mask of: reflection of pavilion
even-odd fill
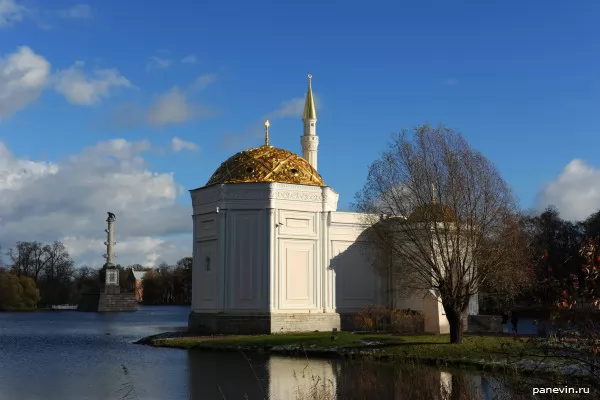
[[[308,398],[313,383],[317,383],[322,389],[324,381],[331,394],[335,395],[335,384],[336,380],[332,365],[329,361],[272,356],[245,355],[240,353],[226,352],[215,353],[190,351],[188,355],[188,376],[190,399],[194,400],[217,399],[249,399],[292,400],[296,399],[299,391]]]
[[[301,398],[335,398],[335,394],[337,389],[337,380],[332,363],[328,360],[290,358],[273,356],[268,360],[269,382],[269,399],[276,400],[283,400]],[[311,396],[315,391],[318,393],[328,392],[331,397],[320,396]]]
[[[453,396],[453,391],[458,392],[462,392],[468,394],[468,398],[475,398],[485,400],[490,400],[494,398],[494,390],[502,387],[501,383],[498,380],[479,375],[466,375],[458,377],[448,372],[442,371],[440,373],[440,393],[443,400],[454,398]],[[454,395],[457,396],[455,392]]]
[[[194,400],[215,399],[262,399],[277,400],[316,399],[337,399],[342,400],[357,399],[422,399],[443,400],[473,398],[484,400],[494,399],[494,389],[503,387],[501,382],[492,378],[459,373],[455,375],[430,366],[389,363],[378,363],[356,360],[324,360],[250,354],[246,355],[233,352],[205,352],[189,351],[188,356],[188,376],[190,399]]]

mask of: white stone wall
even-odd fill
[[[219,311],[219,296],[218,285],[219,271],[220,267],[219,262],[217,228],[217,222],[218,214],[214,213],[209,213],[194,216],[194,230],[193,263],[192,272],[193,286],[192,309],[198,310]]]
[[[385,301],[382,280],[372,266],[368,244],[362,236],[367,226],[363,215],[355,213],[335,212],[331,214],[329,232],[331,253],[330,268],[334,271],[335,287],[335,305],[339,313],[352,313],[370,305],[383,305]]]
[[[241,310],[268,311],[267,298],[262,294],[269,290],[268,284],[267,253],[268,232],[266,223],[267,217],[267,210],[238,210],[232,209],[227,211],[226,236],[226,273],[225,290],[227,294],[225,309]]]
[[[388,305],[388,299],[384,281],[373,267],[371,255],[365,233],[368,224],[363,215],[354,213],[336,212],[338,196],[331,188],[275,183],[217,185],[191,191],[194,212],[193,285],[192,310],[196,313],[245,316],[271,315],[272,331],[325,330],[339,326],[339,313],[352,313],[370,305]],[[396,308],[409,308],[433,314],[429,325],[441,326],[445,320],[439,303],[424,301],[423,295],[415,295],[409,298],[396,299]]]
[[[241,184],[217,185],[192,191],[192,201],[194,209],[194,230],[195,234],[193,275],[194,281],[192,308],[196,312],[220,312],[243,315],[260,314],[298,314],[335,313],[332,291],[334,283],[331,272],[327,270],[329,249],[325,240],[328,234],[327,225],[329,213],[336,209],[338,194],[329,188],[273,183],[258,184]],[[301,325],[302,317],[288,320],[282,318],[280,324],[285,327]],[[206,260],[207,256],[212,260],[211,267],[207,271]]]

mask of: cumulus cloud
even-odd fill
[[[270,112],[265,115],[265,118],[276,119],[276,118],[301,117],[303,114],[305,102],[305,96],[295,98],[281,102],[279,107],[277,109]],[[321,105],[320,98],[316,95],[314,95],[315,105],[316,109],[320,111]]]
[[[187,96],[178,87],[174,87],[169,92],[157,97],[151,106],[148,112],[148,123],[153,126],[157,127],[169,125],[180,124],[199,117],[211,115],[211,110],[197,104],[190,102]]]
[[[57,14],[63,18],[70,19],[91,19],[93,16],[93,11],[90,5],[84,4],[77,4],[71,7],[57,11]]]
[[[174,137],[171,142],[171,147],[172,151],[177,152],[179,152],[183,150],[188,150],[193,151],[198,150],[198,146],[194,143],[187,141],[184,140],[177,137]]]
[[[575,159],[566,165],[562,171],[554,181],[544,187],[537,195],[536,204],[540,210],[549,206],[555,206],[563,218],[574,221],[583,220],[600,208],[600,169],[594,167],[579,159]]]
[[[249,139],[253,139],[257,137],[261,137],[264,133],[264,128],[263,124],[265,119],[276,120],[274,119],[291,118],[301,118],[303,114],[305,102],[305,97],[303,96],[281,102],[278,108],[265,114],[260,121],[254,121],[243,133],[222,135],[221,142],[221,146],[225,148],[232,148],[240,146],[241,143]],[[317,111],[321,110],[321,101],[317,94],[313,94]],[[300,124],[298,129],[301,129]]]
[[[29,6],[25,7],[22,3],[15,0],[0,0],[0,29],[5,28],[27,19],[33,21],[40,29],[50,29],[52,21],[58,19],[81,20],[85,20],[93,18],[93,10],[88,4],[77,4],[71,7],[63,9],[42,9]]]
[[[172,262],[192,252],[188,243],[191,230],[190,207],[178,203],[185,194],[182,187],[176,183],[173,173],[156,173],[148,169],[144,156],[152,147],[148,141],[129,142],[123,139],[117,139],[93,145],[59,162],[50,162],[22,159],[11,153],[4,143],[0,143],[0,244],[6,249],[18,241],[38,240],[44,242],[62,240],[78,262],[98,267],[104,262],[102,258],[106,211],[113,211],[117,216],[116,233],[118,262],[122,264],[145,263],[149,265],[162,261]]]
[[[29,47],[21,47],[15,52],[3,58],[0,57],[0,120],[8,118],[18,111],[26,107],[35,100],[37,100],[49,81],[51,67],[49,62],[43,57],[35,53]]]
[[[156,128],[171,125],[181,124],[195,119],[214,115],[214,110],[207,106],[201,105],[193,100],[193,95],[199,91],[204,89],[216,80],[216,76],[213,74],[201,75],[190,85],[182,90],[179,86],[175,86],[165,93],[156,96],[151,105],[146,109],[134,104],[128,104],[122,105],[116,108],[109,122],[109,126],[114,129],[130,129],[142,125],[149,125]]]
[[[166,69],[170,67],[172,63],[173,62],[169,59],[153,56],[154,57],[150,57],[149,61],[146,66],[147,71]]]
[[[197,57],[194,55],[187,55],[181,59],[181,63],[186,64],[196,64],[198,61]]]
[[[26,10],[23,6],[18,4],[15,0],[0,0],[0,29],[8,26],[14,23],[22,21],[26,14]]]
[[[56,76],[55,89],[64,96],[71,104],[82,105],[91,105],[96,104],[103,98],[109,97],[112,91],[118,88],[132,88],[133,86],[129,80],[122,75],[115,69],[95,69],[90,75],[86,75],[82,69],[84,62],[78,62],[68,68],[57,72]]]
[[[194,82],[192,83],[188,89],[189,92],[195,92],[203,90],[211,84],[215,82],[216,80],[216,74],[203,74],[199,76],[198,76]]]

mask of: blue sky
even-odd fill
[[[472,145],[494,162],[526,208],[551,202],[568,205],[573,196],[554,199],[573,186],[569,173],[574,173],[580,185],[593,184],[599,190],[588,193],[588,208],[600,198],[598,150],[600,141],[600,2],[594,1],[369,1],[229,1],[225,2],[137,0],[96,0],[82,4],[75,1],[0,0],[0,16],[3,2],[22,5],[26,11],[0,25],[0,60],[26,46],[51,64],[49,85],[54,85],[61,72],[73,67],[89,78],[98,70],[116,70],[129,84],[115,84],[91,104],[69,100],[65,90],[44,89],[36,99],[0,120],[0,139],[15,157],[57,163],[96,143],[117,138],[133,141],[146,139],[153,144],[167,146],[174,137],[197,144],[200,150],[143,154],[149,171],[174,174],[174,180],[187,190],[203,185],[221,162],[235,152],[261,143],[262,119],[271,116],[271,143],[299,153],[302,124],[294,108],[305,94],[307,73],[313,73],[313,86],[318,102],[319,169],[326,182],[340,193],[340,208],[347,208],[366,177],[368,165],[384,150],[391,134],[426,122],[445,124],[463,133]],[[175,89],[196,112],[159,124],[148,123],[142,114]],[[202,87],[192,91],[192,84],[200,77],[207,79]],[[186,192],[176,201],[189,204]]]

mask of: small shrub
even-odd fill
[[[364,308],[358,311],[354,317],[354,324],[357,329],[363,331],[379,332],[398,333],[422,333],[424,330],[424,316],[418,311],[408,309],[402,310],[389,309],[381,306],[372,305]]]

